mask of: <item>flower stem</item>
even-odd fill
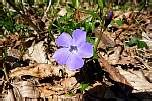
[[[95,40],[94,49],[94,56],[96,54],[98,46],[102,36],[102,34],[104,30],[102,31],[102,26],[100,32],[99,34],[99,38],[98,36],[97,40]],[[103,21],[103,19],[104,18],[100,18],[100,23],[101,21],[103,27],[104,24]],[[102,11],[99,7],[100,13],[101,14],[103,14],[103,8]],[[101,15],[99,16],[101,17]],[[104,29],[105,29],[105,28],[104,27]]]
[[[94,48],[94,53],[98,52],[97,51],[98,46],[100,42],[102,35],[106,28],[105,26],[103,30],[101,29],[99,34],[100,34],[95,43]]]

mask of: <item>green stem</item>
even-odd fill
[[[58,7],[60,2],[60,0],[57,0],[56,7]]]
[[[76,8],[78,9],[79,7],[79,0],[76,0],[75,3]]]
[[[101,29],[99,35],[100,33],[99,38],[98,36],[96,43],[95,41],[94,49],[94,53],[98,52],[97,51],[98,46],[101,40],[102,35],[106,28],[102,29],[104,30]]]
[[[96,43],[95,41],[94,50],[94,55],[97,51],[97,49],[101,39],[103,33],[106,29],[106,27],[103,27],[103,30],[102,27],[99,34],[99,38],[98,36]],[[104,22],[103,19],[104,21],[103,17],[101,20],[100,18],[100,22],[102,22],[102,26],[100,27],[104,26]],[[100,11],[100,14],[101,12],[103,16],[103,8],[102,11],[99,7]]]
[[[101,39],[100,35],[101,36],[100,34],[99,39],[98,37],[96,43],[95,41],[94,49],[94,53],[98,52],[97,51],[97,48]]]

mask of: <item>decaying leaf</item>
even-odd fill
[[[14,77],[19,77],[25,75],[30,75],[36,77],[41,78],[49,76],[53,73],[53,66],[46,64],[37,64],[35,65],[23,67],[19,67],[12,70],[10,72],[9,76],[13,78]]]
[[[105,31],[104,33],[100,33],[101,31],[100,30],[102,29],[97,28],[94,32],[96,37],[99,38],[101,34],[101,40],[98,46],[100,48],[110,47],[114,47],[115,45],[114,39],[111,37],[109,32]]]
[[[123,47],[120,46],[116,47],[112,50],[114,50],[114,53],[109,55],[108,60],[109,63],[112,64],[117,64],[119,60],[121,55],[122,48]]]
[[[76,79],[73,77],[69,78],[68,78],[62,81],[61,80],[61,85],[59,84],[54,85],[50,85],[40,86],[38,87],[41,92],[41,96],[44,96],[42,97],[47,96],[58,95],[62,95],[66,94],[72,90],[72,89],[76,90],[76,87],[78,89],[79,84],[78,84]]]
[[[65,90],[68,90],[76,88],[76,86],[75,86],[77,83],[77,81],[75,77],[72,77],[68,78],[62,81],[61,84]]]
[[[32,98],[36,98],[40,97],[40,93],[38,89],[36,84],[33,83],[35,82],[29,81],[21,81],[17,83],[18,84],[13,86],[16,87],[19,91],[21,95],[22,98],[27,97]],[[15,89],[14,88],[14,90],[15,90]]]
[[[115,82],[119,82],[123,84],[127,85],[131,87],[131,86],[130,82],[129,84],[126,78],[122,75],[121,75],[117,69],[109,64],[107,61],[108,60],[105,60],[100,54],[99,64],[100,62],[101,67],[103,67],[109,74],[112,80],[117,81]]]
[[[40,41],[40,42],[34,45],[32,45],[29,49],[28,47],[28,51],[27,54],[26,54],[22,57],[26,60],[27,59],[35,61],[38,63],[47,63],[48,61],[46,58],[45,47],[43,45],[44,41]]]
[[[134,88],[133,93],[142,92],[146,92],[144,91],[151,92],[152,90],[152,84],[148,82],[142,72],[143,71],[133,71],[129,72],[121,69],[120,67],[119,70],[120,74],[121,72],[121,76],[122,74],[133,87]]]
[[[67,67],[61,66],[54,66],[50,64],[34,64],[34,65],[23,67],[18,67],[12,70],[11,70],[9,75],[11,78],[16,77],[20,77],[24,75],[30,75],[41,79],[42,78],[54,75],[57,76],[62,77],[62,75],[64,75],[64,72],[66,73],[67,77],[70,77],[74,75],[76,73],[67,69],[64,71],[64,67],[65,68]],[[61,71],[62,71],[63,74],[61,74],[60,70]]]

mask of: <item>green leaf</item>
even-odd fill
[[[87,32],[91,32],[90,31],[92,32],[92,28],[93,26],[92,22],[88,21],[90,22],[85,22],[85,28]]]
[[[99,58],[97,53],[95,52],[94,51],[93,59],[98,59]]]
[[[139,40],[137,44],[137,47],[140,48],[148,48],[147,44],[143,41],[141,41]]]
[[[79,8],[79,0],[70,0],[72,1],[72,5],[76,8]]]
[[[138,38],[135,37],[131,38],[131,39],[127,44],[127,46],[132,47],[132,46],[136,46],[136,44],[138,48],[148,48],[147,44],[143,41],[142,41]]]
[[[123,22],[121,19],[114,21],[116,22],[118,26],[122,26]]]
[[[80,86],[80,91],[83,92],[89,87],[89,84],[87,83],[81,83]]]
[[[87,38],[87,42],[90,42],[88,43],[94,44],[95,40],[95,38],[91,37],[88,36]]]
[[[131,40],[128,40],[130,41],[126,44],[130,47],[137,45],[138,41],[138,39],[134,37],[135,38],[131,38]]]

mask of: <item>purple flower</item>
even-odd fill
[[[86,32],[80,29],[77,29],[73,31],[72,36],[72,37],[67,33],[63,32],[56,40],[56,44],[60,47],[62,47],[56,51],[53,56],[58,63],[62,65],[67,65],[67,67],[71,70],[75,70],[80,68],[83,67],[84,63],[83,57],[84,58],[89,58],[93,56],[93,45],[87,42],[86,41]]]

